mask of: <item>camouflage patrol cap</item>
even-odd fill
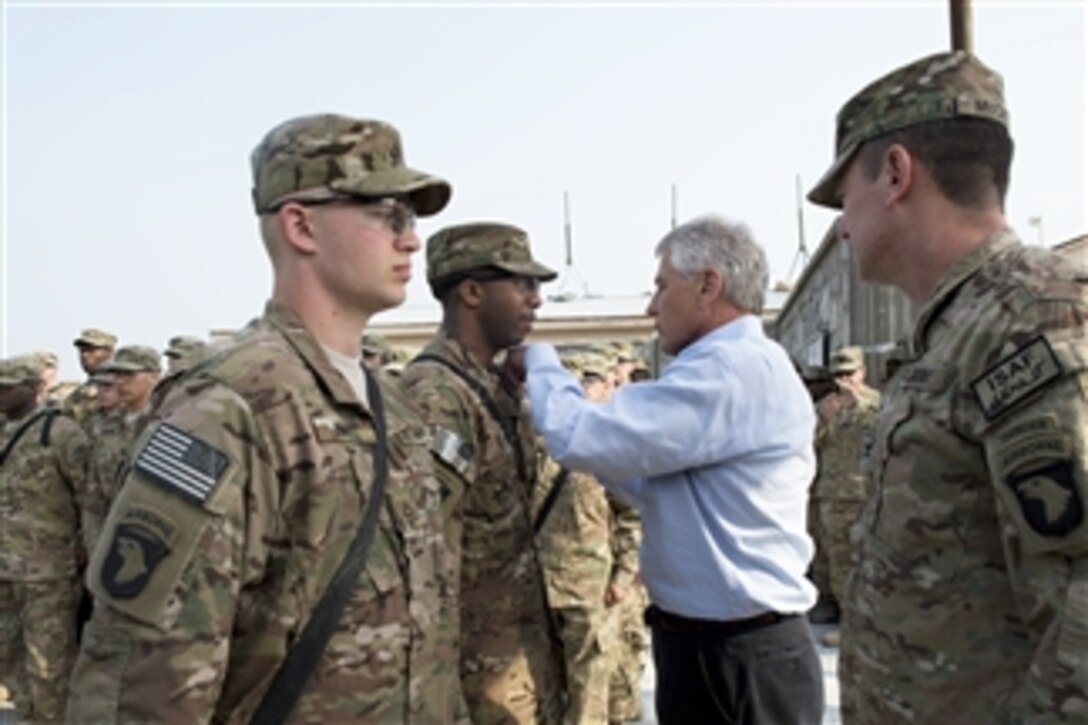
[[[133,345],[123,347],[117,350],[113,357],[103,366],[104,372],[126,372],[161,371],[160,353],[152,347]]]
[[[54,353],[49,351],[38,351],[31,354],[38,363],[41,368],[55,368],[58,366],[59,362],[58,356]]]
[[[324,114],[292,119],[272,129],[251,154],[253,181],[252,195],[257,213],[262,214],[273,210],[278,203],[291,199],[325,199],[341,195],[369,197],[406,196],[419,216],[434,215],[447,205],[451,194],[451,186],[444,180],[410,168],[405,165],[400,136],[394,127],[381,121]]]
[[[33,355],[21,355],[14,357],[0,360],[0,385],[11,386],[27,383],[40,383],[40,376],[41,366]]]
[[[834,208],[841,208],[838,186],[854,155],[865,142],[890,132],[927,122],[962,117],[970,117],[986,119],[1008,127],[1008,114],[1004,99],[1002,77],[965,50],[935,54],[906,65],[871,83],[847,101],[838,113],[834,162],[806,197],[813,203]]]
[[[387,356],[392,359],[394,353],[392,348],[383,336],[373,333],[363,333],[361,347],[364,355],[376,355]]]
[[[853,373],[861,367],[864,361],[862,348],[855,346],[849,346],[838,349],[832,356],[829,365],[829,371],[832,375]]]
[[[580,368],[582,376],[589,375],[595,375],[603,379],[607,379],[613,363],[603,355],[591,353],[587,353],[583,355]]]
[[[116,336],[103,330],[95,328],[88,328],[83,330],[73,343],[77,347],[112,348],[116,346],[117,340]]]
[[[427,240],[426,248],[428,281],[432,282],[458,274],[478,269],[495,268],[518,276],[535,278],[546,282],[558,277],[555,271],[537,262],[532,258],[528,236],[526,232],[512,225],[490,222],[478,222],[447,227],[438,231]]]
[[[169,339],[167,347],[163,354],[168,357],[175,358],[179,358],[203,351],[208,346],[205,342],[199,338],[193,336],[179,335]]]

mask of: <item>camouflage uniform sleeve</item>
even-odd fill
[[[458,395],[453,386],[442,381],[449,376],[444,370],[439,370],[430,375],[414,379],[403,388],[405,393],[426,423],[431,427],[434,438],[431,450],[438,462],[435,469],[443,490],[443,509],[458,502],[467,482],[475,476],[477,451],[473,439],[477,428],[472,421],[472,412],[464,399]]]
[[[213,384],[191,395],[185,394],[163,406],[162,420],[148,427],[134,445],[134,462],[108,517],[88,570],[87,584],[95,599],[94,614],[84,633],[71,685],[68,719],[73,722],[206,722],[214,711],[231,656],[230,639],[239,592],[255,582],[263,570],[261,540],[282,535],[273,525],[279,490],[260,431],[244,401],[228,388]]]
[[[62,413],[54,427],[54,443],[57,453],[56,458],[59,471],[72,490],[79,517],[83,562],[89,554],[93,543],[88,534],[89,523],[86,514],[90,492],[89,470],[92,447],[89,439],[81,427]]]
[[[1022,620],[1036,642],[1036,652],[1025,683],[1033,723],[1088,715],[1088,521],[1084,515],[1088,499],[1088,350],[1082,319],[1074,312],[1074,320],[1054,321],[1052,305],[1046,319],[1024,315],[1015,324],[1038,323],[1023,335],[1012,334],[998,358],[970,384],[987,424],[983,439],[990,476],[996,492],[1006,562]]]
[[[608,492],[607,497],[612,516],[610,537],[613,560],[612,584],[624,588],[631,587],[638,572],[638,555],[641,536],[641,527],[639,515],[634,507]]]

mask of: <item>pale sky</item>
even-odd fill
[[[584,3],[458,4],[93,3],[2,0],[2,256],[0,260],[0,355],[48,348],[61,354],[62,378],[82,378],[71,342],[83,326],[107,327],[127,343],[162,347],[169,336],[237,327],[261,312],[271,279],[249,200],[249,153],[269,127],[291,117],[325,111],[383,119],[401,129],[409,165],[450,179],[455,191],[449,208],[419,225],[422,238],[446,224],[493,218],[528,229],[539,259],[563,268],[562,192],[571,194],[576,270],[596,295],[635,295],[652,288],[654,246],[670,225],[670,186],[677,185],[679,221],[710,212],[747,222],[769,255],[773,279],[785,278],[798,251],[795,176],[806,191],[831,162],[835,113],[846,99],[876,76],[949,45],[947,2]],[[1007,209],[1009,221],[1030,242],[1052,244],[1086,232],[1086,2],[999,2],[973,1],[976,54],[1004,75],[1016,150]],[[815,250],[833,215],[805,202],[803,217],[810,250]],[[419,254],[406,305],[434,309]]]

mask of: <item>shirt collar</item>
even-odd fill
[[[762,321],[756,316],[752,314],[745,314],[715,328],[692,343],[680,353],[679,357],[683,357],[690,353],[695,354],[718,343],[764,336]]]

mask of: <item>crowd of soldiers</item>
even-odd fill
[[[638,575],[639,521],[635,510],[610,494],[588,474],[564,470],[548,458],[539,442],[526,437],[527,422],[518,428],[524,461],[514,457],[485,419],[461,429],[466,439],[492,444],[468,493],[456,474],[443,473],[445,538],[461,568],[461,584],[453,595],[462,602],[462,675],[472,721],[485,722],[546,720],[573,723],[618,723],[641,718],[640,683],[649,644],[642,618],[647,599]],[[3,423],[3,459],[0,465],[0,567],[0,683],[22,720],[47,722],[62,719],[81,630],[90,615],[91,598],[81,579],[99,542],[110,510],[127,475],[154,402],[184,370],[201,362],[214,348],[194,336],[174,336],[162,352],[144,345],[118,346],[116,336],[101,329],[85,329],[74,342],[87,380],[80,384],[57,382],[57,356],[43,351],[0,360],[0,419]],[[393,347],[380,335],[366,333],[361,340],[362,361],[374,373],[403,386],[435,422],[442,420],[442,412],[481,404],[456,374],[444,376],[426,358],[437,352],[472,372],[472,364],[454,338],[440,336],[412,366],[413,351]],[[606,401],[616,387],[651,377],[630,344],[577,343],[565,346],[565,363],[580,377],[589,398]],[[149,550],[138,542],[116,547],[115,583],[137,589],[147,568]],[[519,650],[526,668],[519,682],[506,661],[497,669],[495,656]],[[511,416],[520,415],[518,398],[509,398]],[[501,591],[516,592],[522,601],[504,600]],[[512,470],[525,479],[510,487]],[[510,581],[511,572],[520,572],[521,581]]]
[[[292,119],[270,130],[251,155],[253,205],[274,278],[265,312],[230,339],[200,355],[171,344],[182,368],[160,380],[159,353],[90,329],[75,341],[90,379],[58,404],[46,403],[53,357],[30,354],[0,361],[0,675],[23,719],[83,722],[259,722],[564,723],[622,721],[637,712],[613,704],[612,695],[633,697],[639,669],[618,667],[609,652],[642,654],[641,596],[631,554],[639,537],[631,509],[603,494],[590,477],[550,463],[531,424],[535,417],[556,461],[595,462],[570,450],[597,440],[579,423],[667,386],[673,370],[699,381],[671,390],[714,392],[724,355],[684,368],[684,348],[738,321],[757,332],[763,290],[741,305],[722,295],[722,271],[697,265],[682,274],[665,255],[649,310],[676,361],[659,380],[609,393],[609,370],[593,359],[567,360],[582,373],[581,393],[543,345],[535,382],[555,371],[563,378],[529,409],[522,349],[552,270],[533,259],[527,233],[509,223],[473,222],[444,227],[426,241],[426,278],[443,314],[438,333],[397,375],[367,370],[361,337],[373,315],[403,303],[416,250],[415,218],[440,213],[453,193],[449,182],[406,166],[399,133],[385,122],[326,114]],[[929,55],[883,76],[855,95],[840,111],[834,163],[807,198],[839,211],[838,234],[854,250],[862,280],[897,286],[923,308],[871,424],[876,395],[864,387],[860,350],[837,351],[813,413],[793,377],[801,474],[791,488],[804,495],[814,431],[821,456],[810,518],[827,560],[814,574],[844,606],[839,669],[844,719],[853,722],[1083,722],[1088,714],[1086,451],[1085,273],[1053,253],[1025,248],[1004,220],[1012,145],[1001,77],[966,52]],[[754,612],[670,612],[658,602],[661,580],[673,577],[693,552],[668,551],[662,488],[641,511],[648,530],[642,572],[651,587],[658,712],[685,723],[686,697],[699,697],[697,712],[726,714],[722,689],[790,704],[781,693],[802,685],[806,723],[821,716],[823,699],[809,629],[798,617],[816,599],[809,585]],[[668,460],[647,479],[666,483],[691,471],[671,438]],[[732,562],[704,556],[683,583],[699,585],[711,568],[722,583]],[[782,641],[797,668],[752,673],[737,663],[780,662]],[[753,540],[730,538],[728,550],[742,561]],[[794,495],[791,524],[803,523],[804,500]],[[754,601],[765,581],[735,590]],[[804,567],[794,552],[790,588]],[[79,614],[85,586],[91,611]],[[717,531],[729,512],[713,511]]]

